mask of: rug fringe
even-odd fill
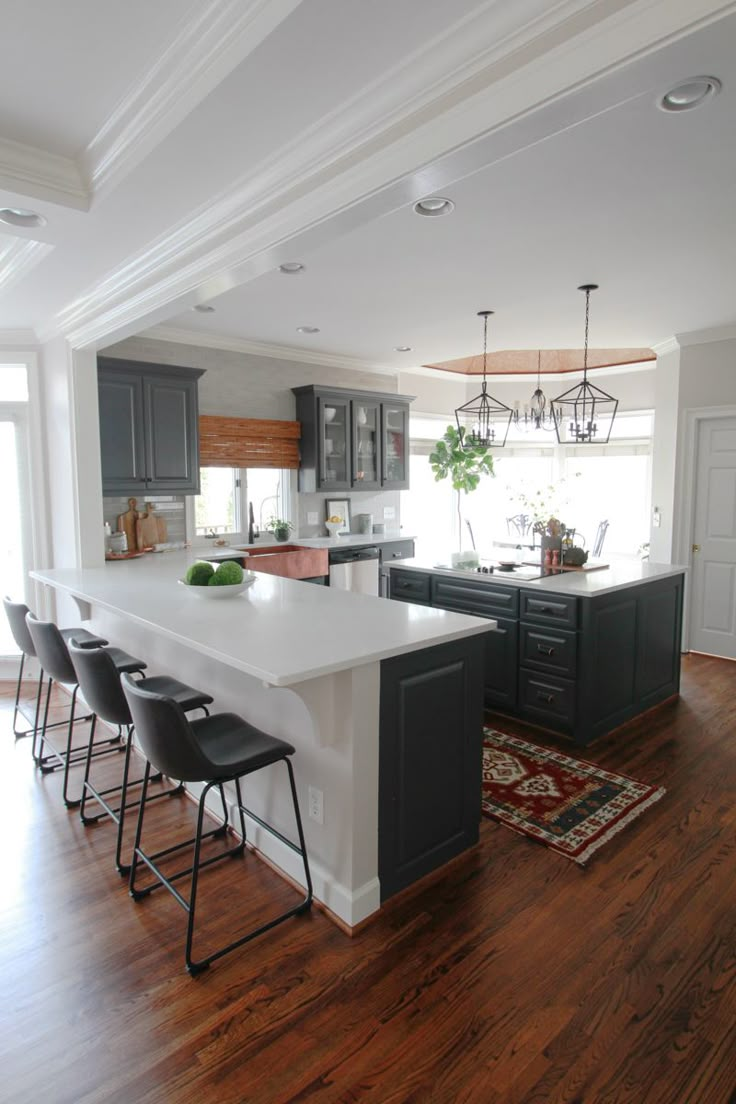
[[[574,861],[583,866],[593,853],[617,834],[622,829],[636,818],[649,807],[665,796],[666,790],[660,787],[633,808],[602,835],[590,844],[586,848],[580,855],[574,857]]]

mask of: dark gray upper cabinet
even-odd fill
[[[201,370],[102,358],[98,358],[98,379],[103,493],[110,495],[145,493],[196,494],[200,491],[197,381]]]
[[[414,397],[310,385],[293,389],[297,402],[296,415],[301,424],[299,487],[302,492],[392,489],[408,489],[409,482],[409,407]]]

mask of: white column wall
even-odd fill
[[[42,346],[43,416],[46,432],[48,487],[48,505],[52,567],[98,566],[104,562],[104,546],[102,528],[102,496],[96,362],[96,353],[92,350],[73,350],[64,338],[56,338]],[[79,615],[73,604],[61,599],[55,614],[61,625],[78,623]]]
[[[650,561],[660,563],[672,563],[674,552],[674,536],[677,495],[676,470],[679,425],[680,355],[682,351],[678,348],[658,357],[655,378],[655,416],[652,458],[652,515],[655,509],[659,512],[660,525],[650,527]]]

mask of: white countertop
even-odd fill
[[[32,577],[188,646],[274,686],[285,686],[468,636],[495,629],[495,621],[333,589],[257,572],[254,585],[232,600],[212,601],[194,596],[176,581],[184,575],[187,565],[200,557],[195,551],[162,553],[87,569],[55,569],[32,571]]]
[[[513,574],[495,571],[492,575],[435,566],[429,560],[414,558],[398,561],[387,566],[392,567],[484,582],[494,586],[500,584],[584,597],[598,596],[657,579],[686,573],[687,569],[682,566],[651,563],[647,561],[614,561],[609,567],[591,571],[571,571],[543,578],[525,580]]]

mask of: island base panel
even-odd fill
[[[472,637],[381,662],[381,715],[379,749],[379,874],[382,902],[475,844],[478,840],[481,803],[484,637]]]

